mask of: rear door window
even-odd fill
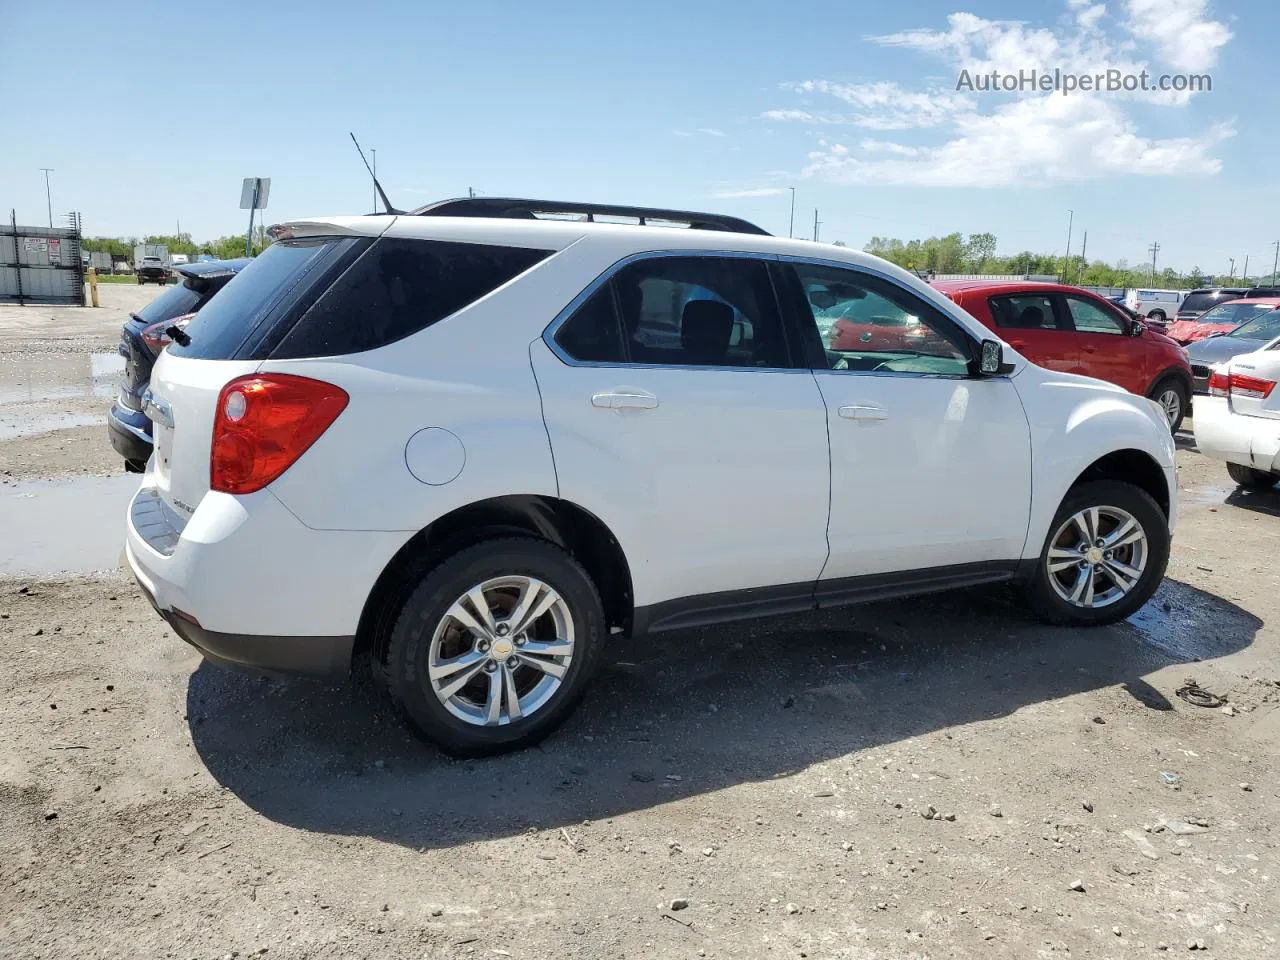
[[[991,297],[989,303],[993,319],[999,328],[1034,330],[1058,330],[1053,301],[1050,296],[1038,294],[1026,294]]]
[[[384,346],[431,326],[490,293],[549,256],[551,251],[482,244],[395,238],[380,238],[324,292],[270,353],[272,358],[294,358],[351,354]]]

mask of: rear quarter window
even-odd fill
[[[382,238],[378,240],[322,294],[269,354],[274,358],[288,359],[356,353],[381,347],[423,330],[485,296],[548,257],[551,251],[484,244],[396,238]]]

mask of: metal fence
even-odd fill
[[[27,304],[85,305],[80,219],[77,213],[68,214],[69,226],[62,228],[19,226],[16,222],[16,213],[11,212],[10,224],[0,224],[0,302]]]

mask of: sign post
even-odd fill
[[[269,178],[257,178],[251,177],[243,179],[240,209],[250,209],[249,226],[246,235],[245,257],[251,256],[251,242],[255,210],[266,209],[271,180]]]

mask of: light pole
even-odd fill
[[[1072,235],[1073,219],[1074,211],[1069,209],[1069,219],[1066,250],[1066,254],[1064,258],[1064,263],[1062,277],[1064,283],[1067,277],[1067,272],[1070,255],[1070,246]]]
[[[39,168],[45,173],[46,183],[46,195],[49,227],[52,228],[51,199],[49,175],[53,170],[53,168]]]
[[[791,201],[790,210],[789,231],[788,235],[791,239],[794,235],[794,224],[795,202],[795,186],[790,187]]]
[[[374,182],[373,189],[373,213],[377,214],[378,199],[376,181],[376,149],[372,148],[370,151],[372,159],[372,171],[371,176]]]

